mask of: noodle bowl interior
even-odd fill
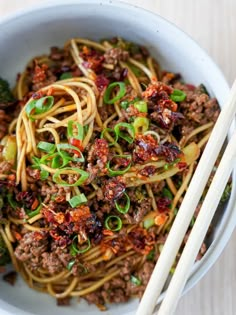
[[[216,98],[211,98],[203,85],[197,87],[183,82],[180,74],[164,71],[145,48],[118,38],[103,40],[99,43],[80,38],[74,38],[65,43],[64,48],[52,47],[49,55],[37,56],[29,62],[24,71],[18,77],[12,100],[0,105],[0,112],[2,119],[0,165],[1,206],[0,213],[0,264],[5,265],[9,257],[15,269],[33,289],[48,293],[57,299],[59,305],[69,304],[70,297],[83,297],[90,303],[94,303],[102,310],[106,309],[106,303],[118,303],[127,301],[133,295],[141,298],[197,164],[200,155],[208,139],[213,126],[219,114],[219,108]],[[204,255],[207,246],[203,243],[198,259]],[[201,204],[199,204],[186,237],[191,229]]]

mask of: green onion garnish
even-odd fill
[[[147,260],[149,261],[153,261],[155,256],[155,251],[153,248],[148,254],[146,257]]]
[[[144,101],[138,101],[134,103],[134,107],[137,108],[139,112],[143,113],[147,113],[148,109],[147,108],[147,103]]]
[[[149,229],[151,227],[155,224],[154,218],[148,218],[144,220],[143,225],[145,229]]]
[[[130,199],[128,195],[126,194],[128,193],[124,193],[122,198],[118,200],[121,201],[122,201],[123,197],[125,197],[125,203],[124,207],[121,203],[119,205],[118,201],[115,201],[115,204],[116,208],[120,213],[125,214],[129,211],[130,205]]]
[[[29,118],[34,119],[33,115],[41,114],[46,112],[53,106],[54,102],[54,97],[52,96],[46,96],[36,100],[32,100],[27,104],[25,109],[26,113]]]
[[[13,195],[9,193],[7,195],[7,200],[10,205],[13,209],[16,209],[17,205],[18,206],[17,202],[13,199]]]
[[[59,79],[62,80],[63,80],[67,79],[72,78],[72,73],[70,72],[63,72],[65,73],[61,74]]]
[[[173,199],[173,195],[169,189],[165,188],[162,190],[162,193],[165,198],[166,197],[171,200]]]
[[[122,227],[122,221],[118,216],[112,215],[110,216],[108,216],[105,221],[105,227],[110,230],[113,231],[119,231]]]
[[[74,138],[79,140],[83,140],[84,136],[84,129],[82,125],[77,122],[70,120],[68,123],[67,132],[68,138]]]
[[[86,203],[87,201],[87,200],[86,196],[82,193],[80,195],[72,197],[69,201],[70,204],[72,208],[73,208],[83,203]]]
[[[129,101],[125,100],[126,101],[122,101],[120,104],[121,107],[126,110],[129,106]]]
[[[142,134],[148,130],[149,126],[149,119],[145,117],[136,117],[134,121],[132,125],[133,125],[135,132],[135,134],[139,133],[143,133]]]
[[[135,135],[135,131],[134,126],[128,123],[121,123],[123,122],[116,124],[114,128],[114,131],[116,135],[116,140],[117,142],[119,137],[125,140],[129,143],[133,143]],[[120,128],[128,130],[126,134],[125,132],[120,130]]]
[[[131,276],[130,280],[134,285],[139,286],[142,284],[142,281],[138,278],[132,275]]]
[[[46,180],[48,178],[49,174],[49,172],[45,170],[41,170],[40,173],[40,179],[42,180]]]
[[[52,153],[54,152],[56,148],[55,144],[47,142],[41,141],[40,141],[37,146],[37,148],[48,153]]]
[[[71,161],[84,162],[84,157],[81,151],[76,147],[70,144],[66,143],[60,143],[62,144],[58,144],[57,147],[58,152],[62,158],[67,159]],[[65,152],[62,150],[73,150],[73,153],[76,153],[79,157],[72,158],[68,153],[69,152]]]
[[[125,83],[123,82],[114,82],[110,84],[109,84],[104,94],[104,98],[103,98],[105,103],[108,104],[113,104],[120,99],[125,95],[126,91]],[[112,92],[115,87],[119,87],[119,90],[117,94],[114,98],[110,99]]]
[[[114,155],[111,160],[107,162],[106,166],[108,170],[109,174],[109,175],[113,176],[125,174],[129,169],[131,166],[131,155]],[[128,164],[124,169],[111,168],[110,164],[112,163],[113,159],[118,159],[116,158],[126,159]]]
[[[55,174],[53,176],[53,181],[58,184],[62,186],[69,186],[67,187],[79,186],[83,184],[87,179],[89,177],[89,173],[81,169],[77,168],[62,168],[64,169],[57,170]],[[77,174],[81,176],[79,178],[75,183],[71,184],[70,184],[61,178],[61,175],[67,175],[72,173],[67,171],[73,171],[72,175],[73,174]]]
[[[35,217],[34,216],[39,214],[42,207],[42,206],[41,202],[40,204],[37,208],[36,210],[35,208],[35,210],[28,213],[27,214],[29,218]]]
[[[109,128],[106,128],[102,130],[104,131],[101,132],[100,138],[104,138],[104,136],[106,133],[107,132],[111,133],[109,132],[114,133],[115,137],[116,137],[116,135],[113,129]],[[115,142],[109,143],[109,146],[115,145],[113,144],[117,141],[113,141]]]
[[[75,262],[75,260],[70,261],[67,265],[67,268],[70,272],[71,271],[73,266],[74,266]]]
[[[78,245],[78,241],[76,244],[76,240],[78,240],[78,236],[76,235],[73,239],[71,246],[71,251],[70,251],[73,256],[75,256],[77,254],[81,254],[86,252],[90,249],[91,245],[90,239],[89,238],[86,240],[87,246],[83,244],[79,250]]]
[[[173,92],[170,96],[171,100],[173,100],[175,102],[181,102],[185,100],[186,96],[186,95],[183,91],[176,89],[175,88]]]

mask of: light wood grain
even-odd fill
[[[126,0],[125,2],[131,3],[157,13],[177,25],[197,41],[209,54],[219,66],[229,82],[231,84],[236,76],[236,38],[235,34],[236,28],[236,0],[134,0]],[[189,292],[182,298],[175,315],[236,315],[236,301],[234,296],[236,291],[236,232],[234,232],[230,242],[217,262],[202,280]],[[0,0],[0,17],[17,9],[29,6],[29,5],[39,3],[39,0]]]

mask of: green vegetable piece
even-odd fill
[[[15,164],[17,152],[16,137],[13,135],[8,135],[7,138],[6,143],[3,149],[2,156],[4,160],[12,164],[13,165]]]
[[[111,160],[107,162],[106,166],[108,170],[110,176],[113,176],[125,174],[130,168],[131,166],[131,157],[132,159],[131,155],[114,155]],[[113,159],[116,159],[114,158],[119,158],[126,159],[128,163],[127,167],[126,167],[123,169],[118,169],[116,168],[112,169],[110,165],[111,164]]]
[[[130,205],[130,199],[127,193],[124,193],[123,197],[120,200],[119,198],[119,203],[121,200],[122,202],[124,198],[125,199],[125,203],[123,206],[120,202],[119,204],[118,201],[115,201],[115,204],[117,211],[123,214],[125,214],[129,211]]]
[[[54,152],[56,148],[55,144],[47,142],[41,141],[40,141],[37,146],[37,148],[48,153],[54,153]]]
[[[122,227],[122,221],[118,216],[112,215],[110,216],[108,216],[105,221],[105,227],[110,230],[113,231],[119,231]]]
[[[148,218],[144,220],[143,225],[145,229],[149,229],[151,227],[155,224],[154,218]]]
[[[175,102],[181,102],[185,100],[186,96],[186,95],[183,91],[176,89],[175,88],[173,92],[170,96],[171,100],[173,100]]]
[[[87,246],[83,244],[82,246],[81,244],[81,248],[78,248],[78,242],[75,241],[78,240],[78,236],[76,235],[73,239],[71,246],[71,253],[74,257],[77,254],[81,254],[87,252],[90,248],[91,247],[91,243],[89,238],[86,240]]]
[[[70,72],[63,72],[65,73],[61,74],[59,79],[62,80],[64,80],[72,78],[72,73]]]
[[[46,112],[50,109],[51,109],[54,103],[54,97],[52,96],[46,96],[36,100],[32,100],[29,102],[27,104],[25,108],[26,113],[29,118],[33,120],[34,120],[34,115],[41,114]]]
[[[15,99],[10,89],[9,85],[7,81],[1,78],[0,79],[0,103],[6,107],[7,107],[12,104],[15,100]]]
[[[81,169],[77,168],[64,168],[57,171],[56,172],[53,176],[53,181],[58,184],[62,186],[69,186],[67,187],[79,186],[83,184],[87,179],[89,177],[89,173]],[[79,179],[74,183],[72,184],[67,183],[66,181],[61,178],[61,175],[70,173],[66,171],[74,171],[74,173],[80,175]]]
[[[133,275],[132,274],[130,280],[134,285],[139,286],[142,284],[142,281],[138,278]]]
[[[75,262],[75,260],[70,261],[67,265],[67,268],[70,272],[71,271],[73,266],[74,266]]]
[[[116,124],[114,128],[114,131],[116,135],[116,142],[117,142],[119,137],[123,139],[129,143],[133,143],[135,135],[135,131],[134,126],[128,123],[121,123],[123,122]],[[128,130],[126,134],[124,131],[120,130],[120,128]]]
[[[153,261],[155,256],[155,251],[153,248],[148,254],[146,257],[147,260],[149,261]]]
[[[147,107],[147,103],[144,101],[138,101],[134,103],[134,107],[138,109],[139,111],[139,112],[143,113],[147,113],[148,109]]]
[[[110,84],[109,84],[105,91],[103,101],[107,104],[113,104],[120,99],[125,95],[126,91],[125,83],[123,82],[114,82]],[[117,94],[114,98],[110,99],[110,97],[115,87],[119,87],[119,90]]]
[[[221,200],[220,198],[220,203],[225,203],[230,197],[231,192],[232,188],[232,184],[230,183],[231,184],[227,184],[222,195]]]
[[[74,138],[82,141],[84,137],[84,128],[80,123],[70,120],[68,123],[67,132],[68,138]]]
[[[135,119],[133,123],[133,125],[135,132],[135,134],[140,133],[142,134],[148,130],[149,126],[149,119],[145,117],[139,117],[135,118]]]
[[[87,202],[87,200],[86,196],[82,193],[80,195],[72,197],[69,201],[69,203],[71,206],[73,208],[79,205]]]
[[[166,197],[171,200],[173,199],[173,195],[169,189],[165,188],[162,190],[162,193],[165,198]]]

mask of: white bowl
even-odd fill
[[[0,23],[0,54],[1,58],[0,67],[1,76],[8,79],[13,85],[17,73],[23,70],[28,60],[36,55],[49,52],[49,47],[56,45],[62,46],[65,41],[72,37],[84,37],[94,39],[98,39],[107,37],[120,36],[148,47],[153,55],[159,60],[162,68],[181,73],[186,81],[195,84],[203,83],[211,94],[217,98],[221,105],[230,90],[222,74],[205,52],[190,38],[176,27],[160,17],[135,6],[113,1],[88,1],[84,0],[78,1],[69,0],[65,1],[55,1],[49,4],[45,4],[26,10],[17,13],[4,19]],[[71,307],[57,307],[55,301],[49,296],[30,290],[22,281],[18,281],[16,285],[12,287],[0,280],[0,314],[8,313],[22,315],[31,314],[70,315],[81,314],[94,315],[100,313],[95,306],[88,306],[86,302],[79,303],[75,301]],[[205,256],[200,262],[196,263],[184,291],[192,287],[207,271],[217,259],[225,246],[233,230],[236,220],[236,212],[234,208],[236,193],[234,188],[226,210],[215,220],[217,225],[213,237],[213,241]],[[136,299],[122,305],[111,305],[103,315],[134,314],[138,303]],[[233,176],[235,182],[235,174]]]

